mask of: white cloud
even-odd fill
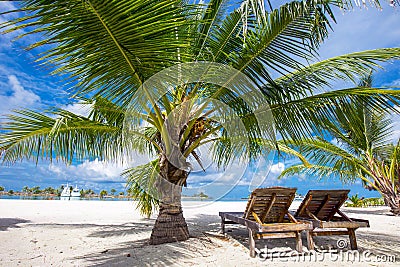
[[[392,121],[392,131],[391,140],[393,143],[397,143],[400,138],[400,115],[398,114],[392,114],[390,117],[390,118]],[[396,107],[397,110],[400,114],[400,107]]]
[[[128,166],[124,166],[121,164],[114,164],[106,163],[97,159],[93,161],[86,160],[81,164],[74,166],[69,167],[70,171],[78,177],[81,176],[86,177],[90,180],[121,180],[120,173]]]
[[[3,13],[3,11],[8,11],[16,9],[16,6],[11,2],[13,1],[0,1],[0,9]],[[8,13],[1,16],[5,19],[9,19],[16,18],[19,16],[15,13]]]
[[[203,190],[217,186],[226,185],[237,185],[248,186],[253,189],[262,186],[269,186],[281,184],[283,180],[278,180],[277,178],[281,172],[285,169],[285,164],[280,162],[273,164],[268,160],[258,162],[257,166],[253,165],[249,167],[245,164],[241,164],[235,163],[223,170],[217,170],[215,167],[207,169],[207,173],[191,173],[188,179],[189,186],[191,189],[200,188]]]
[[[62,168],[59,166],[53,165],[55,164],[51,164],[48,166],[48,170],[54,173],[59,174],[63,174]]]
[[[78,103],[68,104],[60,107],[77,115],[82,115],[80,116],[88,117],[89,114],[92,108],[92,105],[86,104],[79,102]]]
[[[372,49],[390,47],[396,47],[400,45],[400,28],[398,26],[400,22],[400,17],[399,10],[384,5],[382,11],[375,8],[371,8],[367,9],[363,8],[348,12],[342,13],[335,11],[335,15],[338,23],[333,25],[334,32],[330,34],[329,38],[321,47],[320,54],[322,58],[326,58],[347,53]]]
[[[1,50],[2,49],[10,49],[13,45],[11,41],[19,35],[23,34],[25,32],[22,30],[17,30],[15,31],[10,33],[4,34],[0,34],[0,52]],[[16,8],[12,1],[0,1],[0,10],[1,12],[6,11],[15,10]],[[8,13],[1,16],[0,17],[0,24],[1,24],[13,19],[18,18],[19,14],[17,13]],[[9,29],[9,27],[7,27],[2,29],[2,31],[5,30]]]
[[[306,181],[307,177],[306,178],[306,174],[302,173],[297,175],[298,181],[302,182],[305,181]]]
[[[0,110],[0,114],[10,113],[11,109],[24,108],[28,108],[33,107],[41,103],[41,98],[33,92],[29,90],[27,90],[23,87],[18,79],[15,75],[8,75],[8,85],[10,90],[8,90],[9,94],[0,94],[0,103],[2,103]]]
[[[271,167],[270,173],[271,172],[273,174],[278,174],[282,173],[285,169],[285,164],[281,162],[276,163],[278,164],[273,164]]]
[[[389,83],[382,85],[385,86],[391,87],[391,86],[395,87],[399,87],[400,85],[400,79],[395,79],[397,80],[392,81]]]
[[[28,90],[25,90],[24,88],[19,81],[16,76],[12,75],[8,76],[9,83],[13,91],[13,96],[9,99],[11,103],[11,105],[17,106],[22,105],[26,106],[30,106],[40,101],[40,97],[34,93]]]
[[[149,160],[147,156],[137,155],[134,161],[130,161],[130,163],[111,163],[99,160],[100,159],[90,160],[86,160],[81,163],[72,165],[66,165],[62,163],[53,163],[48,165],[42,164],[40,168],[44,172],[50,173],[54,176],[55,175],[58,179],[66,181],[74,182],[83,180],[93,182],[124,182],[124,178],[119,175],[127,168],[137,166],[148,162]]]

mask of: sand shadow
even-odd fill
[[[221,220],[220,216],[216,215],[208,215],[200,214],[194,219],[188,220],[188,224],[193,222],[194,226],[194,230],[197,228],[207,232],[207,234],[215,234],[219,237],[223,237],[221,230]],[[256,240],[256,247],[260,249],[270,248],[274,248],[285,251],[290,251],[295,249],[296,242],[294,238],[283,238],[279,239],[266,239]],[[225,226],[226,231],[225,236],[234,241],[237,242],[247,249],[249,249],[249,245],[248,241],[249,237],[247,228],[245,226],[236,224],[230,224]],[[304,234],[303,240],[303,247],[306,243],[306,239]],[[202,231],[193,231],[194,234],[201,233]]]
[[[31,221],[19,218],[0,218],[0,231],[6,231],[10,228],[19,228],[21,227],[17,225],[23,223],[28,223]]]
[[[188,219],[186,219],[190,232],[191,236],[195,237],[200,236],[202,236],[204,232],[215,233],[220,233],[221,231],[220,217],[217,215],[201,214],[199,214],[194,217],[192,217]]]
[[[192,259],[194,252],[191,250],[186,242],[179,242],[153,246],[148,244],[148,238],[144,239],[140,239],[129,242],[119,243],[117,248],[113,248],[102,251],[95,252],[75,258],[76,260],[84,262],[84,266],[167,266],[179,263],[184,263],[184,258]]]
[[[380,208],[375,210],[371,210],[363,208],[346,208],[341,211],[343,211],[347,214],[359,214],[366,215],[364,214],[378,215],[391,216],[395,216],[391,213],[390,212],[390,208],[386,207],[382,208]]]
[[[105,238],[115,236],[125,236],[127,233],[132,234],[138,234],[142,232],[147,232],[151,231],[152,228],[155,221],[156,220],[147,220],[142,223],[130,223],[115,225],[101,225],[99,230],[97,230],[91,233],[88,237],[96,237]]]
[[[119,243],[117,248],[113,247],[105,250],[99,251],[76,257],[74,259],[86,266],[167,266],[174,265],[185,266],[186,264],[191,264],[194,258],[200,258],[212,255],[213,249],[212,250],[213,244],[204,238],[196,237],[183,242],[170,243],[159,245],[149,245],[149,238],[133,240],[129,242],[123,242]],[[204,247],[208,245],[209,247]]]
[[[379,233],[370,232],[366,233],[360,231],[357,235],[359,242],[361,251],[367,250],[372,253],[376,255],[395,255],[398,260],[400,257],[400,252],[398,249],[400,242],[398,236],[390,235]]]
[[[135,223],[113,224],[103,224],[81,223],[67,223],[63,224],[59,223],[33,223],[28,226],[34,227],[57,228],[61,228],[66,230],[81,229],[87,228],[89,229],[93,228],[93,230],[87,237],[105,238],[110,237],[120,236],[124,236],[128,234],[138,234],[141,232],[149,231],[151,230],[155,220],[145,219],[147,220],[143,220],[143,223]]]
[[[241,245],[248,250],[248,232],[246,227],[238,225],[230,225],[225,228],[229,231],[225,236],[220,233],[220,217],[216,215],[211,215],[202,214],[186,219],[192,237],[188,241],[156,245],[149,245],[150,232],[153,226],[154,220],[147,220],[142,223],[132,223],[117,225],[77,225],[73,227],[98,227],[87,236],[105,238],[115,236],[123,236],[128,233],[133,234],[130,241],[121,242],[97,251],[93,251],[84,255],[80,255],[73,258],[76,262],[86,266],[167,266],[174,265],[183,266],[193,264],[193,258],[200,258],[207,257],[213,254],[215,250],[222,242],[227,242],[233,246]],[[386,254],[400,256],[395,249],[397,245],[391,245],[398,242],[395,236],[383,235],[376,233],[368,233],[358,232],[357,237],[360,252],[367,251],[371,252],[376,255]],[[288,255],[295,250],[295,238],[283,238],[281,239],[271,239],[257,240],[256,247],[263,250],[267,248],[268,252],[287,252]],[[317,251],[324,253],[335,253],[335,248],[337,251],[337,241],[343,239],[348,240],[348,236],[333,236],[329,237],[316,237],[315,240]],[[139,235],[135,236],[135,233],[142,233],[148,231],[148,238],[139,237]],[[305,251],[307,251],[305,233],[303,236],[303,246]],[[71,225],[64,225],[61,227],[71,227]],[[345,248],[339,251],[349,251]]]
[[[374,255],[394,255],[397,259],[400,258],[400,253],[397,249],[399,242],[398,237],[396,236],[370,232],[366,233],[361,231],[357,231],[356,235],[358,242],[358,251],[362,252],[366,251],[370,252]],[[206,235],[209,236],[215,235],[214,237],[222,239],[221,236],[220,217],[216,215],[206,215],[202,214],[194,218],[187,220],[188,223],[191,227],[191,235],[200,236],[206,231]],[[256,248],[270,251],[289,252],[293,252],[295,249],[295,238],[283,238],[281,239],[264,239],[256,241]],[[322,236],[314,237],[315,246],[317,251],[330,252],[335,251],[352,251],[348,248],[338,249],[338,241],[345,240],[345,243],[349,245],[349,237],[340,235],[341,236]],[[236,243],[240,244],[247,249],[249,249],[248,236],[248,231],[246,227],[239,225],[226,225],[226,237]],[[306,235],[302,233],[302,239],[304,251],[308,251],[307,244]]]
[[[117,248],[114,246],[104,250],[90,253],[85,255],[77,256],[73,259],[85,266],[159,266],[180,265],[191,264],[194,258],[198,257],[200,258],[212,255],[213,249],[218,246],[212,239],[222,237],[223,235],[218,234],[219,228],[218,216],[202,215],[195,218],[190,218],[186,220],[191,236],[189,240],[183,242],[179,242],[156,245],[150,245],[149,241],[151,230],[155,220],[146,220],[143,224],[107,225],[101,226],[99,230],[94,231],[87,236],[90,237],[99,237],[120,236],[126,235],[127,231],[131,233],[134,231],[141,232],[148,231],[148,238],[135,239],[134,235],[131,242],[121,242],[117,244]]]

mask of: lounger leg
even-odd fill
[[[302,244],[301,233],[299,232],[295,232],[296,238],[296,250],[301,253],[302,253]]]
[[[255,251],[255,243],[254,234],[254,230],[250,229],[248,229],[249,235],[249,245],[250,253],[250,257],[254,258],[256,256]]]
[[[348,229],[349,234],[350,244],[352,250],[357,250],[358,248],[357,249],[357,244],[355,232],[355,229],[351,228],[352,229]]]
[[[222,234],[225,234],[225,221],[223,217],[221,215],[221,226]]]
[[[314,243],[311,231],[306,231],[307,243],[308,249],[310,250],[314,250]]]

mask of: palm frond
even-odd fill
[[[321,180],[323,179],[327,179],[335,177],[338,177],[341,181],[346,182],[354,182],[358,177],[355,176],[353,172],[345,169],[332,167],[329,166],[311,165],[307,167],[302,164],[298,165],[293,165],[286,169],[279,175],[278,179],[289,176],[300,175],[304,175],[310,177],[315,177]]]
[[[93,117],[89,118],[74,114],[68,111],[60,109],[49,110],[48,115],[43,113],[30,110],[20,110],[13,114],[7,116],[6,121],[2,126],[2,133],[0,133],[0,148],[3,152],[3,162],[12,163],[23,158],[31,160],[50,159],[56,158],[70,164],[74,160],[83,160],[89,158],[97,158],[113,162],[118,161],[128,160],[134,150],[140,153],[147,153],[152,154],[158,151],[157,144],[154,140],[156,132],[152,127],[145,127],[138,131],[130,131],[127,133],[123,131],[122,114],[113,109],[108,111],[109,115],[107,115],[107,108],[91,112]],[[102,112],[102,117],[97,113]]]
[[[207,58],[213,62],[217,62],[225,64],[229,63],[229,56],[236,51],[241,50],[243,45],[243,40],[240,34],[242,23],[242,14],[238,11],[233,11],[232,13],[228,14],[219,26],[211,32],[210,38],[207,39],[207,50],[208,54]]]
[[[295,97],[304,97],[306,93],[310,94],[318,90],[332,88],[333,84],[340,80],[353,82],[355,84],[362,77],[370,74],[372,70],[380,68],[379,62],[384,62],[399,59],[400,55],[400,48],[385,48],[352,53],[331,58],[317,62],[285,75],[275,80],[276,86],[267,85],[262,88],[266,95],[273,96],[291,97],[292,100]],[[299,92],[298,88],[302,88],[303,95],[296,95],[295,92]],[[280,90],[284,92],[289,92],[286,94],[279,94],[275,90]],[[367,87],[364,85],[358,85],[361,87]]]
[[[159,196],[159,192],[155,184],[159,178],[159,171],[158,160],[154,160],[146,164],[125,170],[121,175],[126,178],[127,184],[127,190],[129,194],[133,199],[137,201],[137,207],[142,215],[150,216],[158,207],[160,197]]]
[[[193,21],[186,19],[192,9],[190,5],[185,5],[180,1],[176,0],[154,1],[129,0],[105,2],[100,0],[80,1],[55,1],[34,0],[22,2],[22,7],[14,12],[23,11],[29,14],[3,24],[2,27],[10,27],[5,32],[20,30],[35,26],[26,34],[42,33],[44,40],[32,44],[29,48],[41,46],[44,50],[39,61],[55,67],[55,73],[67,74],[72,82],[77,82],[76,91],[82,95],[94,91],[111,100],[128,101],[137,88],[150,76],[169,65],[174,64],[178,61],[177,51],[181,48],[180,53],[190,46],[188,42],[188,31],[180,31],[181,27],[185,28]],[[46,44],[52,44],[49,48]]]
[[[267,14],[265,22],[256,24],[254,30],[247,32],[246,41],[243,49],[233,52],[230,57],[231,65],[246,74],[256,82],[261,85],[266,82],[274,84],[270,74],[274,71],[283,74],[289,70],[298,69],[303,66],[304,60],[314,58],[319,44],[328,36],[328,28],[330,27],[329,18],[331,13],[329,5],[325,5],[326,1],[305,1],[299,2],[293,1],[282,6]]]
[[[301,99],[287,102],[283,104],[275,104],[271,105],[272,112],[274,116],[277,129],[284,139],[300,139],[306,136],[311,137],[317,133],[324,134],[324,125],[329,125],[332,121],[337,121],[340,114],[346,114],[348,103],[353,103],[357,106],[363,106],[368,103],[370,108],[382,113],[397,112],[395,106],[400,105],[400,91],[381,88],[362,88],[356,87],[322,93],[312,96],[305,97]],[[349,123],[357,123],[354,119]]]
[[[197,60],[200,58],[204,60],[206,57],[203,55],[209,53],[208,48],[208,41],[212,35],[212,32],[215,31],[216,25],[219,25],[225,16],[227,1],[223,0],[210,0],[205,10],[201,20],[199,20],[199,25],[196,29],[199,34],[194,46],[194,54],[196,55],[195,60]]]
[[[1,135],[0,148],[5,151],[3,161],[11,163],[23,158],[32,159],[46,158],[51,160],[55,157],[67,163],[71,163],[74,158],[79,160],[92,157],[107,158],[112,158],[120,154],[122,148],[118,149],[112,147],[118,148],[122,143],[120,131],[118,127],[103,124],[69,112],[64,110],[56,110],[52,112],[50,116],[30,110],[19,110],[15,114],[7,116],[7,120],[2,127],[4,131]]]

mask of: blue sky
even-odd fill
[[[49,71],[36,65],[33,61],[35,55],[21,48],[32,40],[23,39],[15,42],[11,41],[20,32],[7,35],[0,35],[0,115],[10,114],[11,110],[20,108],[43,109],[49,106],[58,106],[80,114],[85,114],[88,110],[68,99],[68,90],[61,79],[50,75]],[[126,166],[110,164],[95,159],[77,163],[70,166],[60,163],[39,162],[37,166],[32,162],[18,162],[11,166],[0,166],[0,184],[8,189],[20,190],[24,185],[31,186],[39,185],[43,188],[49,186],[57,187],[68,182],[77,185],[82,188],[92,188],[96,190],[116,188],[119,192],[124,190],[124,180],[119,175]],[[356,9],[350,12],[342,13],[336,9],[337,24],[333,25],[334,31],[326,42],[321,46],[320,55],[321,59],[352,52],[385,47],[400,47],[400,10],[384,4],[382,12],[371,7],[367,9]],[[251,182],[252,176],[240,180],[235,177],[244,171],[245,167],[236,165],[220,173],[211,166],[206,173],[198,172],[192,173],[189,179],[189,189],[185,192],[189,194],[203,191],[216,197],[221,196],[232,189],[234,184],[240,184],[228,196],[237,197],[246,196],[251,189],[261,184],[267,186],[278,185],[298,187],[300,192],[304,194],[307,189],[320,187],[351,188],[353,193],[359,193],[365,195],[371,194],[363,189],[359,183],[352,185],[342,185],[339,181],[330,179],[322,183],[317,183],[315,179],[303,177],[292,177],[277,181],[276,178],[283,169],[296,162],[292,160],[279,159],[273,161],[271,171],[260,171],[257,182]],[[384,64],[385,69],[375,73],[375,86],[400,86],[400,61]],[[394,139],[400,138],[400,120],[393,114]],[[130,165],[138,165],[148,162],[147,156],[138,155]],[[16,3],[0,1],[0,11],[11,9]],[[15,15],[0,16],[0,23],[10,18]]]

